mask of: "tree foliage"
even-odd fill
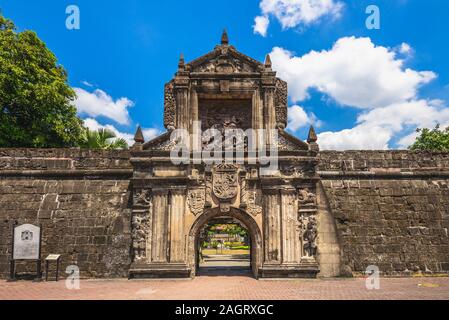
[[[449,152],[449,126],[446,129],[442,130],[438,124],[433,130],[427,129],[419,129],[417,130],[420,134],[413,145],[409,147],[410,150],[417,151],[440,151]]]
[[[83,131],[81,140],[79,144],[81,148],[88,149],[100,149],[104,150],[127,149],[128,145],[125,139],[120,138],[116,138],[116,135],[112,131],[105,129],[100,129],[97,131],[91,131],[87,129]]]
[[[13,22],[0,15],[0,147],[68,147],[77,146],[83,130],[81,121],[77,116],[73,101],[76,96],[74,90],[67,84],[67,74],[63,67],[58,64],[55,56],[38,37],[35,32],[29,31],[18,32]]]
[[[226,225],[221,224],[218,224],[214,225],[210,225],[208,229],[208,235],[219,234],[238,235],[243,237],[247,236],[248,232],[246,229],[239,225],[235,224],[224,224]]]

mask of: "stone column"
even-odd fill
[[[281,205],[282,227],[282,251],[283,253],[282,262],[288,264],[298,264],[300,261],[301,249],[298,245],[299,236],[297,226],[298,228],[297,215],[298,210],[296,198],[297,199],[296,189],[292,187],[293,188],[283,189],[281,191]]]
[[[185,204],[186,199],[185,190],[179,189],[171,189],[170,192],[171,201],[170,210],[170,263],[178,263],[185,262],[185,245],[184,228]]]
[[[188,89],[189,88],[181,86],[183,87],[176,87],[176,91],[177,111],[177,128],[189,129],[189,98]]]
[[[281,244],[281,222],[279,198],[279,190],[264,190],[264,196],[263,194],[264,202],[264,232],[265,254],[265,262],[271,264],[280,264],[281,262],[282,251]]]
[[[153,189],[153,215],[151,253],[151,262],[156,263],[163,263],[167,262],[168,234],[168,189]]]
[[[267,144],[271,146],[272,140],[270,133],[269,135],[270,130],[275,128],[276,121],[274,101],[274,93],[275,89],[274,86],[266,86],[268,87],[264,87],[264,119],[265,121],[264,128],[266,131],[267,135],[266,140],[267,138]]]

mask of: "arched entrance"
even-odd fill
[[[189,263],[192,269],[192,277],[196,276],[198,271],[199,261],[198,257],[200,232],[204,226],[214,219],[221,217],[230,217],[235,219],[242,223],[245,226],[249,233],[251,246],[251,263],[250,263],[253,276],[258,279],[259,274],[259,270],[262,264],[262,237],[260,229],[253,217],[241,209],[231,208],[229,212],[224,213],[218,208],[216,208],[207,210],[199,216],[192,226],[189,235]]]

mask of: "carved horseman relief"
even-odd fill
[[[140,190],[135,193],[133,199],[134,209],[132,219],[132,235],[133,243],[134,261],[137,262],[146,260],[147,237],[149,226],[149,220],[152,215],[153,206],[152,199],[151,190]]]

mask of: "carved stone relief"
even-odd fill
[[[231,56],[228,51],[225,51],[219,56],[211,59],[201,64],[196,66],[191,69],[192,72],[209,73],[233,73],[252,72],[256,72],[255,68],[248,63],[238,58]]]
[[[206,174],[205,177],[206,192],[205,195],[205,206],[210,208],[213,204],[212,193],[212,175],[210,174]]]
[[[173,80],[165,85],[164,98],[164,124],[166,128],[170,130],[175,128],[176,103],[176,101],[174,93],[174,89]]]
[[[254,216],[256,216],[262,213],[262,205],[261,207],[262,199],[262,193],[260,189],[255,186],[251,186],[245,178],[243,178],[241,184],[241,206],[249,213]]]
[[[188,193],[187,200],[190,211],[196,216],[202,213],[204,209],[206,202],[205,190],[203,189],[192,189],[194,190],[189,190]]]
[[[317,229],[317,199],[316,194],[312,192],[307,188],[300,188],[298,192],[298,198],[299,220],[301,240],[303,241],[303,258],[306,259],[313,260],[316,258],[317,252],[318,247],[316,242],[318,234]]]
[[[138,190],[133,197],[134,207],[132,219],[132,235],[133,243],[134,261],[138,262],[146,260],[147,237],[149,233],[149,226],[150,218],[152,215],[153,207],[151,191],[149,190]]]
[[[316,206],[316,196],[315,194],[310,192],[309,189],[305,188],[306,189],[300,189],[298,193],[298,199],[300,206]]]
[[[280,171],[282,175],[289,177],[293,177],[297,178],[305,176],[303,174],[302,168],[297,165],[291,164],[281,164],[280,167]]]
[[[283,129],[286,128],[288,117],[288,87],[287,82],[283,81],[279,79],[276,79],[275,99],[276,117],[277,126]]]
[[[306,258],[316,258],[317,252],[317,246],[316,242],[318,234],[317,229],[317,224],[316,217],[314,215],[307,217],[302,216],[300,222],[301,226],[301,232],[303,241],[303,251]]]
[[[152,198],[151,197],[151,191],[149,190],[138,190],[134,195],[134,205],[145,206],[150,206]]]
[[[251,127],[251,116],[252,114],[251,110],[252,106],[250,101],[242,100],[215,101],[211,100],[205,100],[200,105],[200,119],[203,131],[210,129],[214,129],[222,131],[228,129],[240,129],[245,130]]]
[[[238,186],[239,188],[237,169],[238,171],[238,167],[234,165],[229,165],[224,164],[216,166],[213,175],[213,191],[215,196],[219,199],[228,201],[236,197],[238,193]]]

